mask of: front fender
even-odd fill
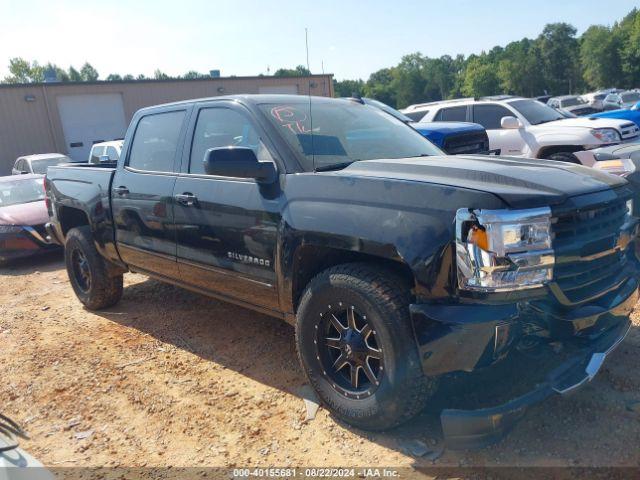
[[[281,304],[285,311],[292,311],[294,294],[291,280],[295,275],[296,256],[301,246],[312,245],[359,253],[405,264],[411,271],[415,279],[416,295],[427,298],[442,298],[451,295],[449,287],[452,263],[451,246],[454,237],[455,213],[458,208],[500,208],[504,206],[500,199],[489,193],[423,182],[354,177],[347,178],[331,175],[297,175],[288,180],[285,190],[287,202],[283,208],[279,239],[279,273],[281,281]]]

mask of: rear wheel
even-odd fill
[[[67,235],[65,245],[65,262],[70,282],[78,299],[89,309],[94,310],[105,308],[116,304],[121,298],[123,290],[123,274],[114,275],[110,273],[106,262],[96,249],[93,240],[90,228],[86,226],[70,229]]]
[[[434,390],[435,381],[423,375],[409,317],[409,293],[400,280],[385,271],[362,264],[344,264],[324,271],[312,280],[303,293],[297,316],[296,334],[297,348],[301,363],[309,380],[321,399],[336,416],[353,425],[365,429],[378,430],[392,428],[415,416],[424,406]]]
[[[581,164],[579,160],[573,153],[569,152],[557,152],[546,157],[546,159],[564,162],[568,163]]]

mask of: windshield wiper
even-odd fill
[[[319,166],[315,168],[315,171],[324,171],[339,170],[347,167],[353,163],[360,160],[352,160],[354,161],[336,163],[332,164],[324,165]]]

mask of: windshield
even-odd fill
[[[310,116],[310,100],[306,99],[299,101],[289,101],[278,103],[261,104],[259,107],[281,136],[297,154],[303,167],[307,171],[337,167],[343,167],[355,161],[377,159],[387,159],[436,155],[444,155],[441,151],[413,129],[379,109],[349,101],[312,99]]]
[[[552,108],[537,101],[533,100],[524,99],[510,102],[509,104],[514,108],[532,125],[536,125],[552,121],[559,120],[564,118],[561,114]]]
[[[43,178],[33,178],[31,179],[23,179],[12,181],[8,181],[0,182],[0,207],[44,200],[45,195],[43,187]]]
[[[581,105],[587,103],[583,98],[579,97],[574,97],[572,98],[564,99],[560,101],[561,107],[568,107],[572,106]]]
[[[625,93],[621,94],[622,100],[624,103],[628,103],[640,101],[640,93],[636,92],[627,92],[629,93]]]
[[[45,159],[33,160],[31,162],[32,170],[34,174],[46,174],[48,166],[53,166],[71,161],[68,157],[64,156],[60,157],[50,158]]]

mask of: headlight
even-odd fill
[[[612,174],[624,177],[632,173],[636,170],[634,163],[629,159],[614,159],[612,160],[606,160],[596,161],[593,168],[602,170]]]
[[[552,279],[555,260],[554,253],[551,247],[551,213],[549,207],[524,210],[479,210],[459,209],[456,216],[456,251],[458,283],[460,289],[492,292],[520,290],[541,287]]]
[[[601,128],[597,129],[592,129],[591,131],[592,135],[602,142],[607,143],[611,143],[620,142],[621,138],[619,134],[615,129],[609,128]]]
[[[633,216],[634,207],[634,203],[633,199],[630,199],[626,201],[626,203],[627,215],[631,217],[632,216]]]

